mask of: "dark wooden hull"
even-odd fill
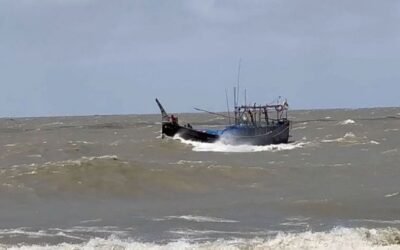
[[[164,122],[162,125],[162,133],[167,136],[173,137],[177,135],[186,140],[198,141],[201,142],[212,143],[220,140],[225,143],[230,144],[266,145],[284,143],[288,143],[289,137],[290,121],[285,122],[280,124],[273,127],[265,127],[251,128],[239,129],[232,133],[227,132],[220,135],[208,133],[208,132],[180,126],[179,124],[175,124],[170,122]]]
[[[215,135],[189,128],[180,126],[180,125],[167,122],[169,123],[164,123],[162,126],[162,134],[166,135],[170,137],[175,137],[173,136],[178,135],[182,138],[186,140],[198,141],[203,142],[212,143],[218,140],[220,136],[216,135]]]

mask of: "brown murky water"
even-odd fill
[[[0,119],[0,247],[43,249],[98,248],[145,249],[155,247],[170,249],[259,248],[263,249],[318,248],[346,248],[350,245],[357,249],[387,247],[399,249],[400,232],[400,108],[382,108],[378,109],[292,111],[292,143],[286,145],[258,146],[193,143],[176,139],[159,139],[159,115],[106,116]],[[203,114],[185,114],[180,116],[181,122],[188,121],[195,127],[220,127],[226,120]]]

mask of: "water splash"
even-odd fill
[[[253,145],[245,145],[247,144],[239,145],[234,145],[223,143],[222,141],[218,141],[214,143],[206,143],[187,140],[183,139],[179,136],[175,136],[174,139],[179,139],[182,143],[193,146],[193,151],[202,152],[216,152],[237,153],[260,152],[273,152],[291,150],[299,148],[303,148],[305,146],[310,143],[302,141],[284,144],[277,144],[261,146]]]

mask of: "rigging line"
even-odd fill
[[[223,117],[230,119],[231,119],[231,117],[226,115],[221,114],[214,112],[209,111],[202,109],[194,107],[195,110],[208,113],[211,114]]]

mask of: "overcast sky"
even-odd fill
[[[238,61],[242,57],[241,88],[247,88],[248,100],[264,104],[279,96],[287,97],[292,109],[317,108],[391,106],[400,106],[400,0],[303,0],[221,0],[157,0],[112,0],[0,0],[0,116],[40,116],[63,115],[153,113],[159,112],[153,98],[159,97],[168,111],[183,112],[193,111],[192,107],[196,106],[212,110],[225,110],[225,88],[232,94],[232,87],[236,84]]]

